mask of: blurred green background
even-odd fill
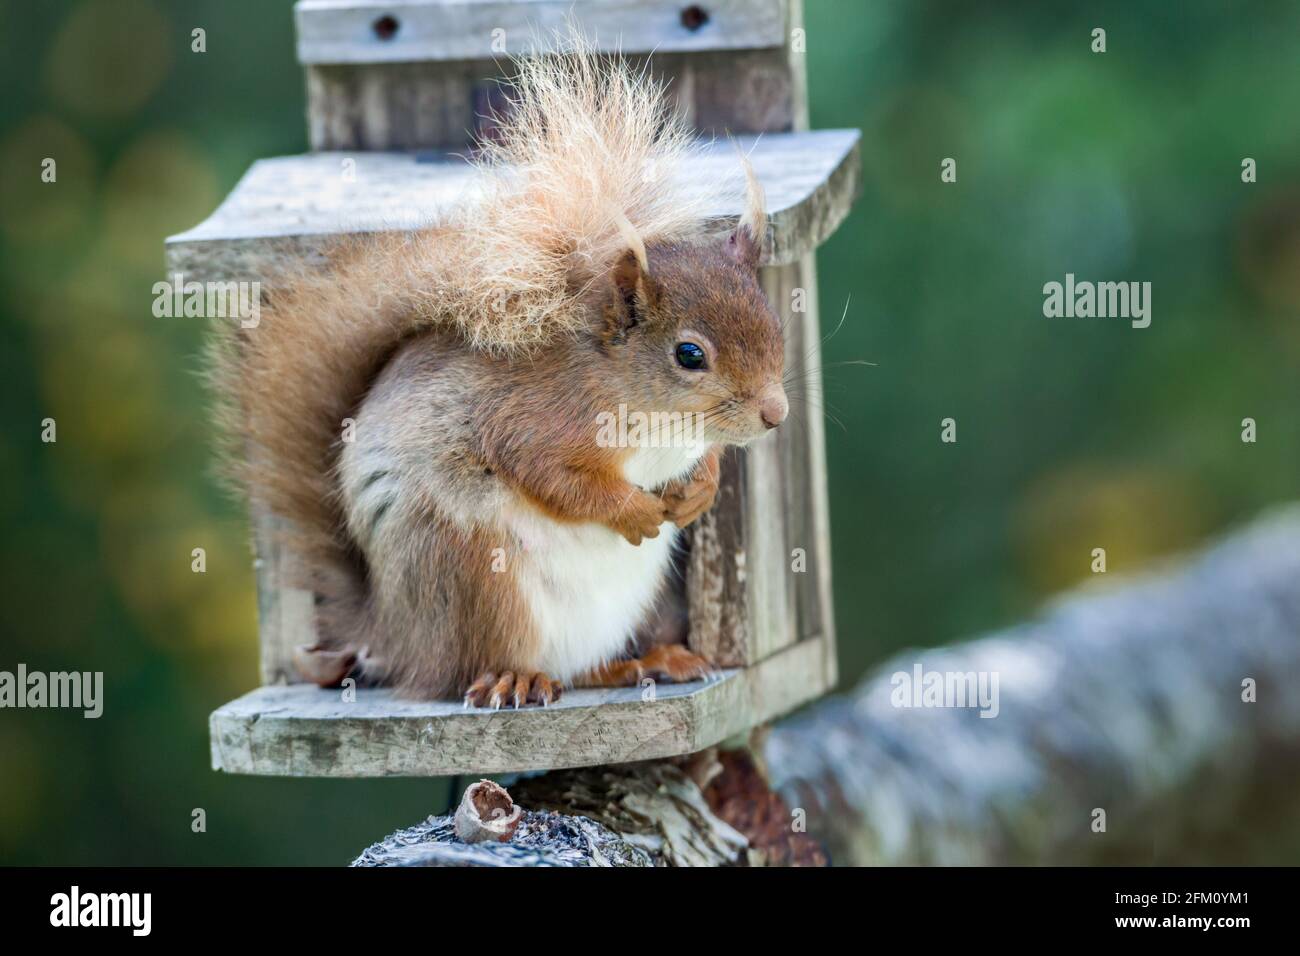
[[[825,345],[837,614],[844,681],[903,646],[939,644],[1023,619],[1049,594],[1087,577],[1091,548],[1106,546],[1112,575],[1188,547],[1296,491],[1300,446],[1295,417],[1300,385],[1300,3],[960,3],[807,1],[807,45],[814,126],[862,128],[865,191],[851,218],[819,254],[823,324],[829,334],[848,302],[848,318]],[[151,316],[151,285],[162,276],[162,239],[205,218],[255,158],[306,150],[303,93],[287,0],[50,0],[0,5],[0,410],[1,668],[104,670],[107,711],[95,722],[69,711],[0,711],[0,861],[7,863],[342,863],[383,833],[445,807],[445,781],[288,781],[224,777],[208,770],[207,713],[257,684],[253,582],[244,516],[214,483],[200,365],[201,323]],[[1153,282],[1153,325],[1142,331],[1115,320],[1044,319],[1041,286],[1069,271],[1081,278]],[[41,159],[57,157],[58,183],[39,182]],[[1090,30],[1107,28],[1108,53],[1090,53]],[[940,183],[942,158],[958,159],[958,183]],[[1242,157],[1258,161],[1259,183],[1240,182]],[[958,443],[939,442],[942,418],[957,419]],[[207,574],[190,572],[190,550],[207,548]],[[1259,422],[1259,442],[1240,442],[1241,419]],[[207,29],[207,53],[190,52],[190,30]],[[58,443],[40,442],[44,418],[57,419]],[[207,833],[191,833],[191,810],[207,810]]]

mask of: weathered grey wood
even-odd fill
[[[747,484],[743,451],[731,449],[722,458],[718,493],[711,508],[688,528],[689,548],[686,571],[686,589],[689,623],[689,646],[717,666],[730,667],[746,666],[751,660],[748,631],[749,599],[745,583],[746,556],[744,530]]]
[[[827,690],[828,654],[824,640],[802,641],[751,668],[725,672],[720,681],[656,686],[653,699],[644,699],[641,688],[570,691],[554,706],[493,711],[464,709],[459,702],[401,700],[385,689],[359,689],[348,703],[342,690],[326,690],[303,684],[262,687],[216,710],[209,719],[214,769],[257,775],[348,777],[482,774],[620,763],[696,752],[789,711]]]
[[[824,474],[814,475],[809,455],[808,419],[812,393],[817,391],[809,380],[810,376],[820,382],[820,371],[807,362],[808,316],[807,311],[796,311],[795,302],[806,309],[808,305],[804,263],[781,267],[780,283],[766,292],[783,323],[785,334],[785,379],[790,411],[787,421],[777,433],[783,480],[779,506],[784,525],[784,540],[781,561],[785,571],[783,578],[790,618],[788,631],[793,639],[818,632],[811,621],[821,616],[818,609],[809,605],[806,583],[821,572],[821,566],[808,556],[813,503],[809,484],[825,478]],[[804,564],[796,565],[796,553],[802,555]]]
[[[311,65],[306,68],[309,144],[313,151],[404,151],[426,149],[469,151],[504,104],[504,92],[496,78],[500,68],[488,60],[451,63],[392,63],[367,66],[343,65]]]
[[[724,459],[719,491],[711,510],[693,525],[686,576],[691,648],[720,666],[748,667],[799,638],[784,554],[785,544],[782,453],[776,435],[770,435],[742,450],[731,450]]]
[[[836,864],[974,865],[1205,862],[1211,845],[1236,862],[1249,861],[1239,823],[1266,809],[1293,805],[1300,779],[1300,586],[1300,504],[1275,510],[1191,558],[1121,583],[1083,587],[1026,624],[952,647],[903,653],[881,666],[849,696],[827,700],[771,731],[765,751],[772,781],[790,805],[805,810],[809,831],[827,841]],[[984,719],[973,709],[893,706],[894,673],[911,674],[918,664],[924,672],[998,674],[998,715]],[[1096,808],[1106,811],[1106,832],[1093,832]],[[1242,699],[1247,679],[1255,682],[1255,700]]]
[[[758,661],[800,638],[795,580],[789,556],[791,531],[798,514],[791,510],[789,498],[795,486],[804,481],[797,473],[806,469],[806,462],[793,458],[788,451],[795,436],[792,422],[746,448],[751,466],[747,475],[750,482],[746,526],[752,558],[747,583],[753,615],[751,654]],[[798,343],[792,341],[789,308],[792,292],[801,281],[799,263],[762,269],[763,291],[785,327],[786,369],[790,370]],[[802,394],[802,382],[788,380],[789,398],[796,405]]]
[[[274,276],[277,262],[318,256],[331,239],[343,234],[409,230],[431,222],[473,188],[471,167],[459,159],[441,154],[424,158],[401,154],[319,154],[259,160],[212,216],[194,228],[167,239],[168,269],[194,279],[266,281]],[[827,238],[847,214],[858,185],[858,133],[849,129],[737,138],[750,157],[767,194],[771,225],[765,261],[770,264],[793,262]],[[735,148],[728,142],[707,143],[683,173],[689,187],[714,201],[707,213],[720,223],[737,221],[741,212],[739,195],[731,196],[718,185],[738,180]]]
[[[254,540],[259,626],[260,672],[263,685],[294,683],[303,679],[294,666],[292,655],[296,646],[311,646],[317,643],[313,592],[294,585],[303,580],[297,557],[286,550],[277,531],[278,521],[272,515],[254,515]]]
[[[594,49],[601,52],[646,53],[695,52],[784,46],[786,0],[714,0],[698,6],[706,18],[682,14],[692,4],[671,0],[426,0],[417,3],[370,0],[299,0],[295,5],[298,60],[304,64],[357,64],[484,59],[526,53],[555,34],[564,34],[570,21],[580,22]]]
[[[387,63],[368,65],[308,65],[307,72],[309,144],[314,151],[380,151],[438,149],[465,152],[492,129],[495,116],[508,114],[506,93],[501,82],[503,64],[490,61],[461,61],[448,63]],[[723,138],[730,133],[776,133],[807,128],[798,119],[807,112],[796,98],[799,85],[788,69],[784,50],[747,50],[699,55],[657,55],[649,61],[651,73],[668,83],[668,95],[675,109],[703,136]]]
[[[835,646],[835,626],[833,608],[829,505],[825,441],[824,384],[815,257],[809,253],[802,258],[793,286],[804,298],[805,312],[788,312],[787,379],[797,384],[792,391],[792,415],[781,436],[786,443],[787,507],[791,519],[787,527],[787,557],[795,548],[802,550],[807,569],[793,574],[799,636],[825,635],[830,645]],[[866,624],[859,622],[858,633],[862,634]]]
[[[789,41],[803,33],[801,0],[729,0],[697,5],[650,0],[627,0],[442,3],[435,0],[386,7],[365,3],[303,3],[298,8],[299,48],[307,79],[309,136],[312,150],[466,150],[485,133],[507,104],[500,82],[511,77],[510,54],[524,52],[572,19],[600,52],[621,50],[636,69],[645,69],[667,85],[676,109],[704,136],[789,131],[808,128],[804,54]],[[705,11],[706,21],[691,30],[698,12]]]
[[[622,836],[627,842],[640,848],[656,866],[729,866],[746,860],[748,839],[713,812],[702,791],[709,779],[724,770],[711,750],[688,759],[654,761],[614,767],[599,767],[552,773],[512,783],[512,793],[527,807],[590,818]]]

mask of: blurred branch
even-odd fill
[[[765,750],[773,784],[792,806],[806,809],[810,829],[826,841],[836,863],[904,864],[1080,863],[1101,860],[1147,862],[1187,836],[1237,820],[1270,794],[1286,799],[1300,776],[1300,691],[1300,506],[1272,513],[1183,563],[1114,587],[1082,589],[1055,603],[1031,623],[953,647],[901,655],[875,672],[850,695],[822,703],[773,731]],[[992,720],[972,709],[901,708],[891,705],[891,675],[919,663],[926,672],[991,672],[999,675],[999,713]],[[1092,832],[1095,808],[1106,811],[1107,833]],[[1256,681],[1257,702],[1243,701],[1243,679]]]

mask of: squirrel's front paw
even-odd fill
[[[643,491],[640,491],[625,501],[620,509],[607,524],[634,546],[640,545],[644,539],[657,537],[660,532],[660,526],[668,520],[667,503],[658,495]]]
[[[497,711],[503,706],[512,706],[517,709],[528,703],[539,704],[544,707],[559,699],[562,693],[562,685],[540,672],[518,672],[507,671],[500,673],[488,672],[480,676],[467,690],[464,701],[466,707],[489,707]]]
[[[667,507],[667,520],[673,521],[680,529],[692,523],[712,505],[719,487],[719,466],[717,454],[711,451],[700,462],[687,479],[671,482],[663,489],[662,497]]]

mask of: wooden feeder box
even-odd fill
[[[690,185],[710,196],[737,164],[729,133],[749,155],[766,192],[770,219],[761,282],[787,326],[786,353],[796,419],[744,450],[726,454],[717,503],[689,529],[686,577],[691,647],[725,669],[720,680],[656,687],[569,691],[549,709],[465,710],[459,701],[404,701],[385,689],[326,690],[301,682],[290,660],[294,646],[314,643],[314,594],[294,588],[296,559],[273,536],[276,518],[253,516],[263,686],[213,712],[210,723],[213,766],[228,772],[265,775],[357,777],[501,773],[621,762],[695,752],[770,720],[828,691],[836,677],[820,374],[819,332],[814,251],[846,216],[859,186],[858,132],[847,130],[808,131],[800,0],[720,0],[700,5],[648,0],[632,4],[592,0],[401,0],[299,0],[296,7],[299,59],[306,65],[311,154],[257,161],[210,219],[167,241],[167,268],[191,281],[258,281],[271,296],[279,268],[300,258],[311,262],[339,234],[412,228],[460,196],[471,176],[463,155],[497,98],[506,54],[522,52],[572,17],[602,53],[619,51],[636,62],[654,50],[650,69],[671,80],[670,94],[704,138],[719,137],[687,174]],[[713,216],[738,221],[740,207],[719,197]]]

